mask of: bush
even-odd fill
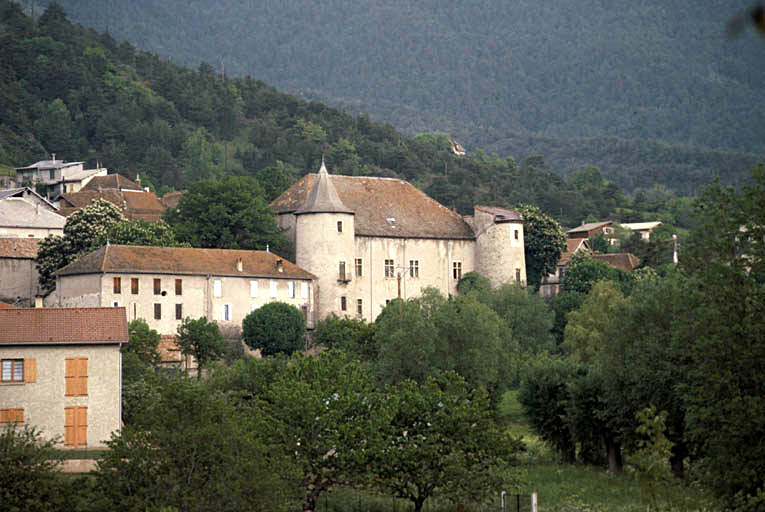
[[[253,311],[244,318],[243,325],[243,335],[246,344],[253,349],[259,349],[264,357],[282,353],[289,355],[303,347],[305,331],[305,320],[301,312],[295,307],[282,302],[271,302]]]

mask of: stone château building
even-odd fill
[[[476,205],[473,216],[464,217],[438,203],[407,182],[400,179],[330,175],[323,162],[319,174],[307,174],[271,203],[280,226],[286,229],[295,249],[295,264],[316,276],[316,314],[319,319],[331,314],[355,316],[373,321],[391,299],[417,297],[425,287],[435,287],[445,294],[455,294],[458,281],[466,272],[475,271],[487,277],[495,285],[526,281],[523,220],[517,211]]]

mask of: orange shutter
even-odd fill
[[[5,424],[9,423],[10,417],[10,409],[0,409],[0,424]]]
[[[24,422],[24,410],[22,407],[21,409],[17,409],[11,410],[15,413],[13,419],[12,419],[15,423],[19,424],[23,424]]]
[[[66,358],[65,381],[65,396],[77,396],[77,391],[76,387],[77,383],[76,374],[76,370],[77,360],[73,358]]]
[[[36,382],[36,358],[24,358],[24,379],[26,383],[32,383]]]
[[[75,407],[65,407],[65,437],[64,442],[65,446],[74,446],[76,442],[75,435]]]
[[[79,386],[79,396],[88,396],[88,358],[81,358],[79,361],[79,373],[78,375],[80,383]]]
[[[78,407],[76,410],[76,430],[77,446],[83,446],[87,445],[87,407]]]

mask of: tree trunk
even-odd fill
[[[621,452],[621,447],[619,442],[611,438],[605,440],[607,449],[609,470],[615,473],[620,473],[623,468],[623,464]]]
[[[575,445],[571,444],[571,445],[564,448],[561,453],[564,464],[574,464],[576,461],[576,452]]]
[[[412,500],[414,504],[414,512],[421,512],[425,499],[424,497],[418,497]]]
[[[675,478],[684,479],[684,460],[687,455],[687,449],[684,443],[679,443],[673,446],[670,460],[671,470]]]

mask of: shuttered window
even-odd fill
[[[306,299],[308,298],[308,283],[302,282],[301,285],[301,298]]]
[[[24,408],[10,408],[8,409],[0,409],[0,424],[7,424],[11,423],[24,424]]]
[[[88,396],[88,358],[66,358],[66,370],[65,375],[66,387],[65,396]]]
[[[36,358],[24,358],[24,382],[28,383],[32,383],[36,382]]]
[[[23,368],[24,369],[23,359],[2,359],[2,374],[1,378],[2,382],[24,382]]]
[[[139,282],[138,278],[131,278],[131,294],[138,294],[139,292]]]
[[[64,442],[65,446],[87,446],[87,407],[65,407],[65,437]]]
[[[258,281],[250,281],[250,296],[254,298],[258,296]]]
[[[116,277],[114,278],[113,279],[113,293],[116,294],[121,294],[121,279],[120,277]]]

